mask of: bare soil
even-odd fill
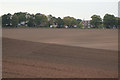
[[[3,78],[117,78],[118,76],[118,30],[96,29],[98,30],[92,29],[88,30],[70,29],[36,29],[32,28],[30,29],[3,29],[3,44],[2,42],[3,48],[2,47],[3,52],[3,56],[2,67]]]

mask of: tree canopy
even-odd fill
[[[116,23],[116,19],[114,15],[108,14],[106,14],[103,19],[103,23],[106,28],[113,28],[113,27]]]
[[[50,15],[46,16],[46,15],[40,13],[34,14],[30,14],[26,12],[16,12],[18,13],[14,13],[13,15],[9,13],[7,14],[2,15],[2,27],[17,27],[21,26],[34,27],[48,27],[52,25],[54,25],[58,27],[59,28],[61,28],[67,26],[70,28],[74,28],[73,27],[75,28],[77,26],[79,28],[86,28],[84,27],[88,28],[88,26],[90,27],[92,26],[96,28],[100,28],[101,26],[105,28],[111,28],[116,27],[116,28],[120,26],[120,18],[110,14],[105,14],[104,19],[103,17],[103,21],[102,19],[99,15],[95,15],[91,16],[91,20],[86,20],[86,22],[81,20],[82,19],[77,19],[73,17],[69,16],[63,17],[63,19],[59,17],[57,18],[54,16]],[[87,27],[85,26],[87,23]]]
[[[2,26],[5,27],[10,27],[11,25],[12,16],[9,12],[8,14],[4,14],[2,17]]]
[[[19,23],[25,21],[26,21],[27,17],[27,13],[23,12],[19,12],[14,14],[15,16],[16,14],[19,20]]]
[[[18,16],[15,14],[12,16],[12,27],[17,27],[17,26],[19,22]]]
[[[69,26],[70,27],[73,25],[77,24],[77,20],[73,17],[68,16],[63,18],[64,24]]]
[[[102,24],[102,20],[100,16],[98,15],[94,15],[91,17],[92,19],[90,22],[90,24],[97,28],[98,28],[99,25]]]

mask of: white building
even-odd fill
[[[54,25],[50,25],[50,28],[57,28],[57,25],[53,24]]]
[[[82,23],[84,26],[84,28],[90,28],[91,27],[90,22],[90,20],[83,20]]]
[[[68,28],[67,24],[65,27],[66,28]]]
[[[77,28],[77,25],[74,25],[74,28]]]

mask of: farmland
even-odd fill
[[[116,29],[49,29],[33,28],[7,29],[3,28],[3,63],[2,61],[3,67],[3,77],[6,78],[27,78],[29,77],[34,78],[38,77],[39,78],[55,78],[53,77],[60,78],[89,78],[115,78],[119,76],[117,76],[118,68],[117,64],[118,56],[118,30]]]

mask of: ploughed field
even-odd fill
[[[19,28],[21,29],[3,29],[3,43],[2,41],[3,46],[2,48],[3,52],[2,57],[3,55],[2,67],[3,67],[2,71],[4,79],[5,78],[114,78],[118,77],[118,62],[117,64],[118,58],[118,30],[114,29],[81,29],[50,29],[30,28],[25,29]]]

